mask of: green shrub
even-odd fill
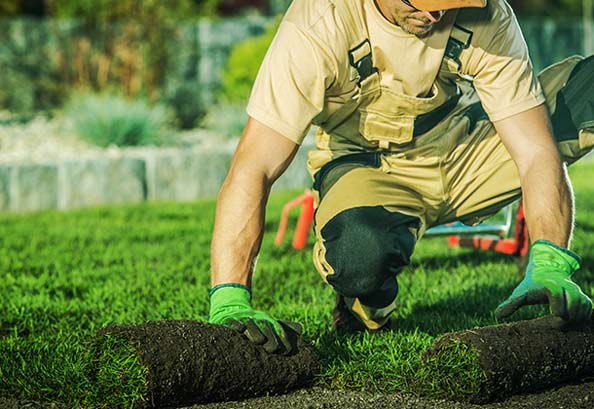
[[[148,18],[158,17],[163,19],[173,19],[185,17],[199,11],[202,7],[197,7],[192,0],[171,0],[166,2],[155,0],[144,0],[141,5],[135,1],[109,0],[48,0],[48,6],[49,14],[63,18],[82,18],[88,21],[103,21],[117,19],[133,19],[144,20]],[[211,0],[206,3],[212,3]]]
[[[131,100],[115,95],[100,95],[89,94],[74,96],[66,107],[66,115],[72,119],[76,130],[79,135],[97,145],[102,146],[114,145],[123,146],[130,146],[154,144],[161,144],[164,140],[163,134],[166,130],[169,116],[166,110],[160,106],[151,106],[142,99]]]
[[[221,103],[212,107],[201,122],[201,126],[206,128],[219,135],[226,138],[236,138],[240,136],[248,118],[244,104],[236,103]]]
[[[60,105],[67,99],[68,91],[62,80],[62,73],[57,66],[57,59],[51,43],[55,39],[53,35],[55,27],[52,22],[21,18],[2,19],[0,26],[0,77],[0,107],[20,117],[34,117],[38,111],[47,111]]]
[[[238,43],[232,48],[224,70],[222,74],[222,99],[226,101],[237,103],[245,103],[249,96],[251,88],[263,59],[280,23],[280,19],[278,16],[262,35],[250,38],[242,42]]]
[[[237,44],[232,48],[222,75],[222,89],[219,102],[208,110],[200,125],[224,137],[230,138],[240,136],[247,119],[245,108],[251,89],[263,59],[280,23],[280,17],[277,17],[262,35],[250,38]]]
[[[197,87],[192,83],[184,83],[176,88],[168,95],[164,98],[163,102],[167,104],[175,113],[176,123],[180,129],[193,129],[205,115],[203,102],[202,102],[198,87]]]

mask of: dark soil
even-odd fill
[[[562,322],[559,318],[548,316],[537,319],[472,329],[460,332],[447,334],[438,339],[429,351],[428,355],[439,354],[441,350],[447,350],[448,345],[459,342],[469,345],[477,354],[480,365],[487,377],[476,394],[467,397],[469,402],[484,403],[517,394],[541,390],[594,375],[594,325],[590,322],[578,328],[559,328]]]
[[[390,408],[407,409],[590,409],[594,408],[594,380],[582,384],[565,386],[544,392],[513,397],[505,401],[483,405],[445,401],[439,401],[423,399],[410,395],[394,393],[390,394],[372,394],[363,392],[332,390],[317,387],[299,390],[285,395],[254,398],[241,401],[236,401],[195,405],[184,409],[310,409],[386,409]],[[14,400],[0,398],[0,409],[67,409],[55,405],[30,402],[21,402]]]
[[[314,378],[319,372],[319,363],[314,348],[300,341],[296,352],[288,356],[267,353],[261,348],[256,346],[239,333],[223,326],[185,320],[166,320],[149,322],[139,325],[112,325],[98,332],[99,339],[106,334],[116,335],[130,341],[136,347],[142,363],[149,369],[149,394],[152,406],[191,404],[252,397],[272,393],[282,393],[311,384]]]
[[[594,408],[594,381],[576,385],[570,385],[544,392],[513,397],[505,401],[483,405],[446,401],[428,400],[405,394],[372,394],[363,392],[331,390],[316,387],[297,391],[286,395],[280,396],[258,398],[241,401],[192,406],[185,409],[232,409],[236,408],[249,409],[283,409],[287,408],[302,409],[386,409],[390,408],[407,409],[590,409]]]

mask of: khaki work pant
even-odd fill
[[[484,114],[473,117],[472,112],[455,112],[431,131],[416,138],[403,149],[379,152],[367,162],[351,163],[347,160],[325,173],[323,180],[317,187],[319,200],[315,215],[316,242],[314,248],[314,264],[325,280],[344,296],[347,306],[370,329],[376,329],[384,325],[395,308],[395,300],[398,289],[395,277],[400,268],[408,263],[414,244],[428,228],[457,220],[470,224],[476,224],[521,196],[521,189],[517,168],[496,132],[493,125]],[[546,69],[539,77],[545,93],[550,111],[555,113],[558,93],[567,82],[575,66],[584,59],[580,57],[572,57]],[[589,152],[594,144],[594,121],[591,127],[581,129],[570,139],[558,141],[559,149],[565,161],[572,163]],[[361,227],[360,218],[375,219]],[[589,64],[588,69],[593,70],[594,64]],[[367,277],[379,274],[379,278]]]

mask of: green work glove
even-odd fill
[[[522,306],[536,304],[549,304],[551,314],[559,317],[568,322],[574,323],[589,320],[592,314],[592,300],[584,294],[578,285],[571,280],[572,273],[579,269],[581,260],[577,255],[546,240],[539,240],[533,243],[530,253],[529,260],[524,279],[514,290],[509,298],[497,307],[496,312],[497,318],[504,318],[509,316]]]
[[[276,320],[263,311],[255,310],[251,304],[251,292],[247,287],[239,284],[223,284],[215,286],[209,293],[210,305],[209,323],[222,324],[243,334],[252,342],[263,347],[269,353],[289,354],[296,348],[297,341],[301,333],[301,327],[298,323]]]

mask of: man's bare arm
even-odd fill
[[[263,232],[265,209],[272,184],[286,169],[293,159],[298,149],[298,145],[260,122],[250,118],[247,123],[235,154],[229,171],[218,197],[215,223],[211,247],[211,283],[213,287],[225,283],[237,283],[251,287],[251,281],[255,260],[260,248]]]
[[[572,274],[580,268],[580,257],[568,250],[572,232],[574,214],[573,195],[565,166],[562,162],[553,137],[548,112],[546,106],[542,105],[494,124],[518,168],[523,194],[523,201],[532,242],[529,259],[524,278],[505,301],[497,307],[496,316],[500,318],[506,318],[525,305],[548,303],[551,314],[561,318],[561,326],[568,322],[580,322],[589,320],[592,314],[592,301],[572,279]]]
[[[523,202],[532,241],[547,240],[561,247],[568,248],[571,238],[574,216],[573,194],[565,166],[562,162],[552,133],[548,111],[545,105],[540,106],[494,123],[496,129],[515,162],[519,171],[523,195]]]

